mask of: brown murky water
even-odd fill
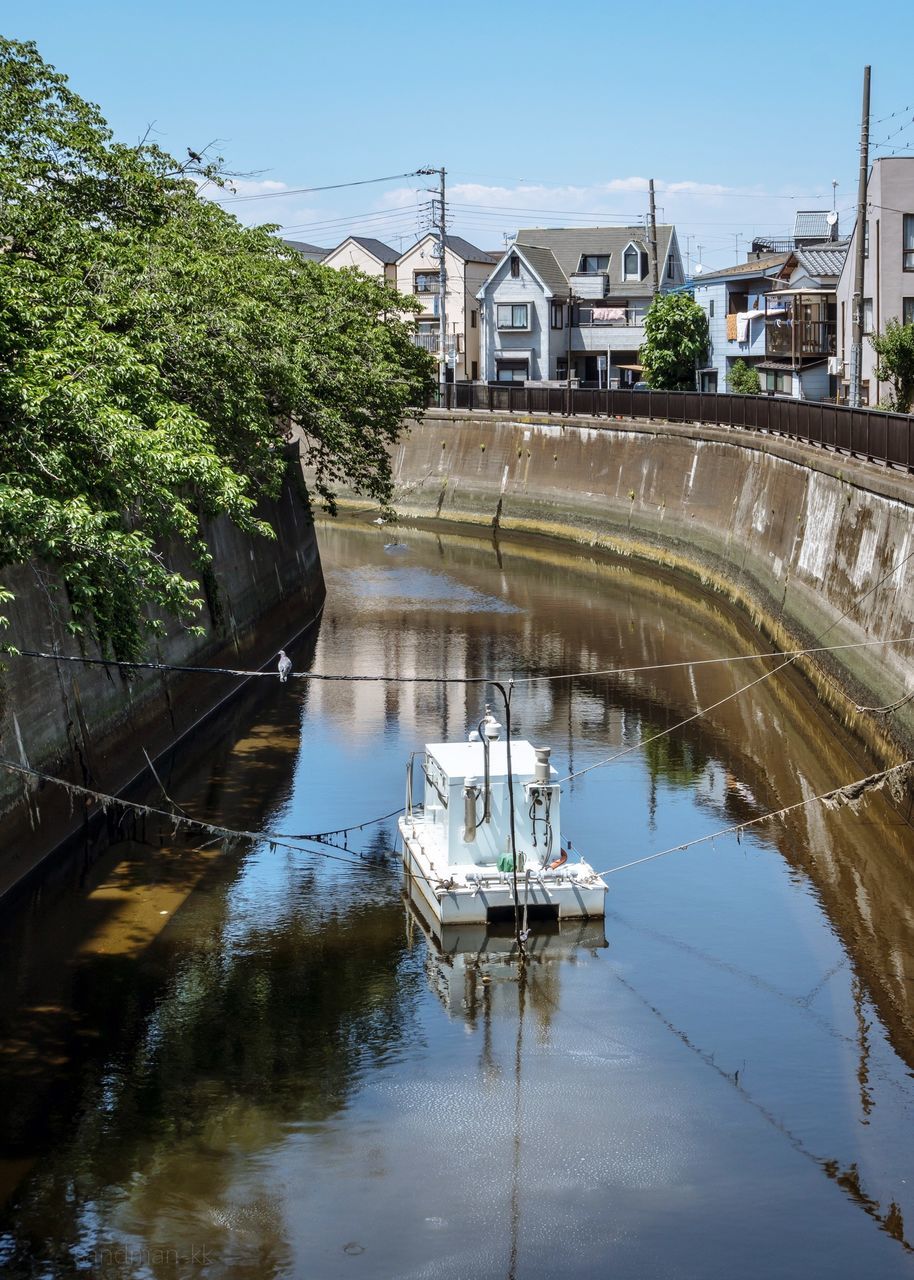
[[[914,829],[880,793],[853,809],[804,808],[737,841],[732,835],[611,875],[606,925],[537,935],[532,963],[521,972],[507,940],[470,933],[433,942],[402,897],[393,819],[367,827],[336,853],[209,846],[150,829],[48,885],[3,925],[0,943],[0,1265],[4,1275],[172,1277],[645,1277],[900,1276],[913,1273],[914,1223]],[[399,531],[330,524],[320,529],[329,600],[311,665],[321,672],[533,675],[685,662],[668,670],[518,684],[514,695],[515,733],[550,746],[561,773],[634,749],[566,786],[562,827],[596,866],[609,869],[868,774],[876,766],[823,714],[803,682],[789,670],[650,745],[647,738],[759,677],[773,661],[701,664],[769,648],[744,622],[668,578],[547,546]],[[401,804],[405,755],[425,741],[461,735],[483,710],[473,687],[295,684],[255,689],[174,764],[165,786],[190,812],[229,824],[312,832],[372,818]]]

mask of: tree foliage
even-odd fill
[[[200,569],[209,563],[202,522],[223,514],[252,535],[271,535],[254,511],[259,496],[276,494],[283,472],[280,423],[291,418],[301,425],[318,492],[332,506],[332,484],[343,476],[359,490],[383,502],[391,491],[388,446],[411,406],[423,404],[433,381],[433,363],[411,341],[410,303],[380,282],[306,261],[274,236],[271,227],[248,229],[200,193],[201,186],[220,181],[217,164],[192,151],[181,164],[148,141],[132,147],[116,143],[97,109],[70,91],[65,78],[43,62],[34,45],[0,40],[0,567],[38,557],[57,567],[66,585],[78,626],[90,625],[105,650],[123,657],[138,651],[146,605],[191,621],[199,603],[197,583],[170,568],[165,549],[176,538],[190,547]]]
[[[708,325],[705,313],[689,293],[674,293],[656,297],[645,317],[645,341],[639,352],[645,379],[654,390],[693,390],[696,384],[696,369],[706,361],[708,346]]]
[[[728,389],[732,394],[756,395],[761,393],[761,384],[759,374],[755,366],[749,365],[742,359],[737,359],[731,367],[728,376]]]
[[[888,382],[891,387],[890,408],[899,412],[910,413],[914,402],[914,324],[903,325],[894,317],[887,322],[884,333],[869,335],[877,357],[875,376],[880,381]]]

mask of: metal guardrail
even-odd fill
[[[914,415],[761,395],[744,396],[719,393],[616,390],[464,383],[448,384],[444,407],[460,410],[655,420],[729,427],[786,438],[914,473]]]

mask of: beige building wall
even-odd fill
[[[367,275],[383,278],[390,284],[396,284],[396,263],[385,264],[378,259],[363,246],[351,239],[346,239],[323,259],[323,264],[337,269],[348,267],[355,267]]]
[[[482,376],[479,336],[479,304],[475,296],[494,267],[494,263],[483,263],[465,259],[451,248],[447,248],[445,261],[447,278],[446,313],[448,344],[456,337],[458,349],[454,380],[463,381]],[[435,310],[438,266],[435,238],[429,234],[405,252],[398,260],[396,286],[399,292],[417,298],[424,307],[419,317],[420,329],[434,339],[438,332],[438,320]],[[429,276],[434,283],[433,291],[417,292],[417,276]],[[437,356],[437,340],[429,343],[429,348]]]

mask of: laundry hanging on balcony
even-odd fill
[[[594,324],[624,322],[626,317],[626,313],[625,308],[615,307],[594,307],[592,312]]]
[[[750,320],[764,316],[765,312],[761,310],[749,310],[742,312],[736,312],[736,340],[743,343],[749,341]]]

